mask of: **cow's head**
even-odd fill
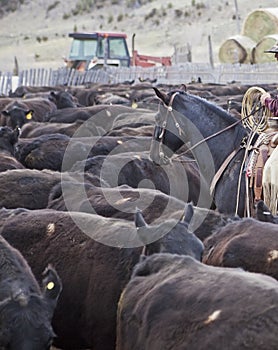
[[[53,338],[55,335],[51,325],[51,322],[58,298],[62,288],[62,285],[59,277],[55,270],[49,265],[44,272],[41,294],[34,290],[19,288],[16,281],[11,289],[11,296],[0,303],[0,349],[19,350],[48,350],[51,346]]]
[[[0,127],[0,150],[6,151],[13,155],[14,155],[14,148],[16,143],[17,143],[19,135],[19,129],[17,128],[13,130],[9,127],[5,126],[1,126],[3,127]]]
[[[16,105],[12,107],[13,108],[3,110],[2,113],[7,119],[7,125],[14,129],[16,128],[20,128],[26,123],[32,120],[34,111],[30,109],[26,109]]]
[[[145,243],[144,253],[147,255],[151,255],[157,253],[169,253],[183,255],[188,255],[200,261],[203,253],[204,247],[202,242],[195,234],[190,231],[188,227],[194,213],[194,211],[192,203],[187,203],[184,213],[181,219],[179,221],[170,219],[158,225],[147,225],[140,210],[135,213],[135,225],[137,229],[138,235],[143,243]]]
[[[49,100],[53,102],[54,102],[57,107],[57,109],[70,108],[77,107],[76,103],[73,101],[73,97],[69,92],[65,91],[61,91],[55,92],[56,91],[51,91],[49,95]]]

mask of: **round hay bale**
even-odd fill
[[[259,41],[266,35],[278,33],[278,8],[267,8],[263,9],[258,9],[251,12],[245,19],[243,25],[241,34],[249,37],[257,43]]]
[[[221,63],[232,63],[230,64],[239,63],[251,63],[252,59],[252,51],[256,44],[253,40],[246,36],[236,35],[229,38],[220,46],[219,53],[219,59]]]
[[[253,63],[261,63],[276,62],[276,58],[274,57],[274,53],[266,53],[265,51],[269,49],[277,42],[278,42],[278,34],[271,34],[273,35],[268,35],[264,37],[257,43],[252,52],[252,59]]]

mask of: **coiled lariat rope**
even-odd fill
[[[267,92],[263,88],[255,86],[249,88],[243,96],[241,113],[242,123],[244,126],[252,131],[255,125],[258,133],[263,132],[268,126],[268,119],[272,117],[272,113],[265,107],[261,105],[260,100],[261,95]]]

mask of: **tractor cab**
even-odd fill
[[[126,40],[126,34],[122,33],[97,32],[87,33],[79,33],[75,32],[73,33],[69,33],[69,37],[73,39],[72,42],[68,59],[65,59],[66,66],[69,68],[73,68],[77,70],[82,71],[101,68],[105,66],[113,66],[130,67],[130,57]]]

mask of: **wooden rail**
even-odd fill
[[[257,65],[224,64],[213,68],[208,64],[198,64],[187,62],[182,64],[171,66],[143,68],[144,67],[132,67],[128,68],[108,67],[105,69],[93,70],[82,72],[65,68],[55,70],[51,69],[31,69],[22,71],[16,77],[9,73],[0,72],[0,95],[7,96],[10,91],[14,91],[19,86],[52,86],[54,87],[59,85],[70,86],[84,85],[92,83],[113,84],[130,81],[129,82],[148,79],[154,83],[169,84],[177,84],[193,82],[198,80],[204,83],[211,83],[226,84],[232,82],[238,82],[242,84],[249,84],[254,85],[266,83],[278,83],[278,68],[276,63],[259,64]]]

